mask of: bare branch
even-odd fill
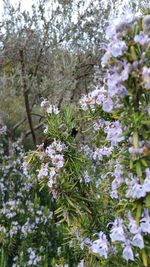
[[[28,119],[26,118],[23,119],[14,125],[13,130],[16,130],[19,126],[20,128],[20,124],[21,125]]]
[[[42,127],[44,124],[42,121],[41,123],[40,123],[34,127],[34,131],[35,131]],[[25,137],[26,137],[31,134],[32,134],[31,130],[29,130],[25,133]]]

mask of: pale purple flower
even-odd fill
[[[83,96],[80,101],[81,108],[85,111],[88,109],[87,100],[87,96]]]
[[[111,198],[114,194],[114,197],[113,198],[118,198],[117,197],[118,193],[116,196],[116,197],[115,196],[115,192],[117,193],[117,190],[124,181],[123,176],[122,178],[123,172],[123,166],[120,164],[116,164],[115,167],[114,172],[111,174],[115,176],[115,178],[112,182],[112,190],[113,194],[111,194]]]
[[[120,241],[124,242],[125,240],[125,234],[124,229],[123,220],[119,218],[117,218],[114,222],[112,228],[110,232],[112,233],[110,235],[112,242]]]
[[[131,64],[126,62],[124,62],[123,65],[123,69],[121,73],[121,79],[122,81],[126,81],[129,77],[129,75],[131,71]]]
[[[107,133],[106,140],[110,141],[112,146],[117,146],[119,142],[123,141],[124,140],[123,133],[121,125],[119,121],[115,121],[115,122],[110,124],[109,122],[107,126],[106,124],[105,130],[104,128],[106,135]]]
[[[133,198],[134,199],[139,199],[146,196],[146,193],[144,188],[143,185],[139,184],[137,178],[138,177],[134,177],[131,181],[128,182],[129,187],[126,193],[126,196],[129,197]]]
[[[134,61],[132,64],[132,65],[134,69],[134,70],[138,70],[137,69],[139,65],[139,61]]]
[[[131,260],[134,261],[134,256],[133,251],[130,244],[126,244],[123,251],[123,258],[127,261]]]
[[[106,37],[109,39],[113,39],[117,34],[118,33],[122,34],[125,31],[123,30],[129,29],[127,28],[131,25],[130,24],[134,22],[135,18],[135,17],[131,10],[130,9],[126,9],[123,14],[121,14],[118,18],[112,19],[111,24],[107,27],[106,32]]]
[[[51,145],[46,148],[46,152],[48,156],[48,157],[52,158],[55,154],[56,152],[52,147]]]
[[[150,15],[145,15],[147,16],[144,16],[142,24],[143,28],[144,31],[149,34],[150,30]]]
[[[49,172],[50,178],[52,178],[56,175],[56,171],[54,167],[50,167],[52,168],[49,168]]]
[[[93,154],[93,159],[95,160],[99,159],[97,160],[102,160],[103,156],[107,156],[108,157],[112,154],[113,148],[114,147],[105,147],[105,146],[101,148],[96,148]]]
[[[144,67],[143,66],[142,75],[143,79],[145,88],[148,89],[150,89],[150,68]]]
[[[97,94],[96,100],[96,104],[101,106],[105,100],[106,98],[105,93],[106,95],[106,91],[104,89],[103,91],[103,87],[98,95]]]
[[[149,43],[150,39],[148,36],[148,34],[147,36],[144,32],[140,32],[139,34],[134,37],[134,41],[137,43],[140,43],[142,46]]]
[[[104,127],[105,124],[105,120],[102,118],[98,119],[93,122],[93,127],[95,131],[99,130],[99,129]]]
[[[87,169],[84,173],[84,179],[86,183],[89,183],[91,181],[91,177],[89,175]]]
[[[118,189],[123,182],[123,178],[119,176],[115,178],[112,182],[112,189],[113,191]]]
[[[38,175],[38,179],[40,179],[48,176],[48,163],[44,164],[46,165],[43,165],[39,171]]]
[[[112,190],[110,193],[111,198],[114,199],[118,199],[119,195],[118,197],[118,193],[117,190]]]
[[[103,232],[100,232],[98,235],[99,237],[100,238],[94,241],[93,242],[92,246],[91,247],[91,251],[98,254],[106,259],[107,259],[108,249],[108,242],[106,236]]]
[[[129,210],[128,214],[129,224],[128,226],[130,233],[135,234],[139,231],[139,227],[138,227],[135,219],[131,216],[131,212]]]
[[[114,173],[113,171],[114,176],[116,176],[117,177],[122,175],[123,173],[123,166],[121,164],[117,163],[115,166]]]
[[[57,151],[57,152],[61,152],[65,150],[66,149],[66,145],[64,143],[56,141],[55,139],[51,145],[51,147]]]
[[[106,64],[107,64],[111,57],[112,56],[110,52],[106,52],[102,57],[101,60],[101,64],[103,68]]]
[[[144,181],[143,188],[145,192],[150,192],[150,169],[147,168],[146,171],[146,177]]]
[[[121,75],[120,77],[119,73],[116,72],[111,75],[110,74],[107,76],[107,80],[108,94],[111,98],[112,97],[119,95],[121,90],[123,90],[120,88],[124,88],[122,84],[121,83],[122,79],[121,81]]]
[[[108,52],[110,52],[113,57],[119,57],[123,55],[127,49],[127,46],[125,42],[120,40],[116,38],[116,39],[111,42],[108,46]]]
[[[78,265],[77,267],[84,267],[84,259],[82,259]]]
[[[113,24],[110,24],[106,29],[106,38],[109,39],[113,39],[113,38],[116,34],[116,28],[114,24],[115,20],[113,20]]]
[[[141,148],[135,148],[132,146],[131,148],[130,146],[128,150],[130,154],[142,154],[143,153],[143,149]]]
[[[86,111],[87,110],[89,109],[87,108],[92,108],[90,109],[95,110],[95,106],[96,104],[98,105],[102,105],[106,98],[106,89],[103,87],[99,88],[101,89],[95,89],[95,90],[91,92],[86,95],[85,95],[81,98],[80,102],[82,109]]]
[[[64,159],[63,155],[59,154],[58,154],[54,156],[53,155],[52,162],[58,169],[63,167],[64,163]]]
[[[124,13],[121,17],[122,21],[124,21],[124,24],[129,24],[134,22],[135,20],[135,16],[132,11],[131,9],[127,8],[125,8]]]
[[[140,231],[136,234],[135,235],[133,238],[132,242],[133,246],[137,247],[141,249],[144,248],[144,242],[143,237],[140,232]]]
[[[144,211],[144,215],[142,219],[140,221],[140,226],[143,233],[145,233],[150,234],[150,218],[148,209],[145,209]]]
[[[28,162],[26,161],[25,160],[22,164],[23,173],[26,175],[28,175],[28,169],[29,165],[28,167]]]
[[[107,98],[103,103],[102,107],[103,109],[103,111],[107,112],[111,112],[113,110],[114,104],[111,98]]]
[[[113,147],[112,146],[108,147],[104,146],[103,148],[102,146],[101,152],[103,156],[107,156],[108,157],[112,154],[113,150]]]

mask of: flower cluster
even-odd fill
[[[45,109],[48,114],[52,114],[52,113],[56,115],[60,112],[58,108],[59,107],[54,106],[56,105],[51,105],[47,99],[44,99],[41,103],[41,107]]]
[[[146,196],[146,194],[150,192],[150,169],[148,168],[147,167],[146,172],[144,182],[141,184],[137,177],[135,177],[131,180],[127,180],[126,183],[128,184],[127,197],[129,197],[135,199],[139,199]]]
[[[149,126],[147,116],[147,112],[149,108],[150,73],[149,62],[149,44],[150,40],[148,32],[150,21],[150,15],[137,17],[131,11],[127,10],[120,17],[113,20],[106,30],[106,36],[108,41],[107,45],[103,46],[105,53],[101,60],[102,66],[106,69],[102,87],[97,86],[96,90],[82,97],[80,102],[81,106],[84,111],[92,110],[93,114],[97,112],[96,107],[100,106],[103,113],[103,117],[94,119],[93,126],[95,133],[99,136],[105,136],[105,142],[99,142],[105,145],[100,147],[94,146],[91,150],[89,146],[84,146],[84,150],[91,160],[98,160],[101,164],[101,177],[105,177],[104,182],[105,184],[106,178],[111,179],[111,189],[110,196],[122,206],[125,201],[124,215],[117,217],[111,225],[110,235],[110,244],[107,243],[105,234],[101,232],[100,238],[92,243],[92,251],[107,259],[109,253],[109,249],[113,244],[122,249],[123,258],[128,261],[134,261],[136,256],[135,251],[140,253],[144,266],[148,266],[148,261],[146,245],[149,241],[150,222],[149,221],[149,199],[150,187],[149,150],[149,144],[147,139],[149,135]],[[104,119],[104,112],[112,114],[116,114],[117,120],[108,121]],[[107,174],[103,175],[105,170],[107,165]],[[110,144],[108,148],[105,143]],[[127,214],[128,208],[130,210]]]
[[[48,185],[58,207],[55,212],[61,222],[65,221],[73,238],[70,243],[70,247],[74,247],[74,243],[78,244],[74,249],[80,249],[81,254],[79,266],[83,266],[88,258],[87,248],[90,253],[99,255],[105,261],[112,257],[117,259],[121,255],[120,259],[124,266],[132,261],[140,266],[148,267],[149,263],[150,225],[149,197],[150,191],[150,171],[149,167],[150,157],[149,151],[150,147],[149,140],[149,121],[148,116],[150,108],[149,98],[150,80],[150,67],[149,63],[150,57],[149,40],[150,16],[135,16],[130,10],[126,10],[120,17],[113,20],[106,30],[106,36],[108,43],[103,46],[105,53],[101,60],[104,74],[103,81],[98,77],[99,84],[93,86],[94,90],[81,98],[80,105],[86,115],[83,133],[88,133],[83,138],[83,144],[78,144],[72,133],[75,119],[70,116],[71,112],[63,112],[64,117],[62,121],[61,116],[48,116],[49,127],[45,130],[54,141],[45,148],[37,151],[36,155],[38,159],[38,179],[41,184],[45,181]],[[45,99],[41,104],[47,112],[54,115],[58,113],[54,106],[50,105]],[[97,234],[99,238],[87,238]]]
[[[37,176],[39,181],[44,179],[45,177],[49,188],[52,189],[53,197],[57,196],[56,195],[55,193],[56,193],[54,189],[53,191],[53,187],[57,182],[57,178],[59,175],[60,170],[63,168],[65,162],[64,159],[64,153],[67,149],[66,145],[62,142],[57,142],[55,139],[50,145],[46,147],[45,151],[40,151],[39,154],[40,159],[43,158],[45,162],[41,164],[41,166],[38,172],[38,176]]]
[[[98,106],[102,106],[103,111],[108,112],[112,111],[114,104],[110,97],[107,97],[107,92],[105,88],[103,87],[101,88],[95,89],[95,90],[82,97],[80,102],[81,106],[84,111],[88,110],[89,108],[93,110],[94,111],[97,105]]]
[[[53,212],[50,201],[49,196],[43,200],[39,192],[35,191],[38,185],[38,181],[28,172],[28,164],[26,163],[22,164],[25,157],[23,149],[19,147],[17,143],[12,145],[12,155],[6,156],[3,149],[1,149],[0,162],[0,174],[1,178],[0,183],[0,218],[1,224],[0,228],[1,234],[1,247],[3,250],[3,243],[6,251],[9,251],[8,259],[9,260],[9,255],[14,255],[11,257],[13,267],[24,266],[26,267],[31,266],[42,266],[46,257],[48,258],[47,251],[48,249],[55,253],[52,242],[52,235],[55,230],[55,226],[53,222]],[[36,245],[35,240],[39,240]],[[17,243],[17,247],[13,245]],[[56,235],[54,239],[57,239]],[[8,264],[6,261],[6,267]],[[51,233],[52,226],[53,228]]]

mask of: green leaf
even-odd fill
[[[138,149],[138,132],[136,131],[134,131],[133,136],[133,144],[135,149]]]

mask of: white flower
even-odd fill
[[[44,99],[41,103],[41,107],[46,108],[50,107],[48,106],[50,105],[48,100],[46,99]]]
[[[54,104],[53,109],[54,114],[57,114],[55,115],[59,114],[60,111],[59,110],[57,107],[56,108]]]
[[[53,109],[52,105],[49,105],[49,106],[46,111],[47,111],[48,114],[52,114]]]
[[[49,188],[52,188],[53,184],[54,183],[52,179],[49,179],[48,183],[47,184]]]
[[[46,134],[48,131],[48,125],[45,125],[44,133]]]

